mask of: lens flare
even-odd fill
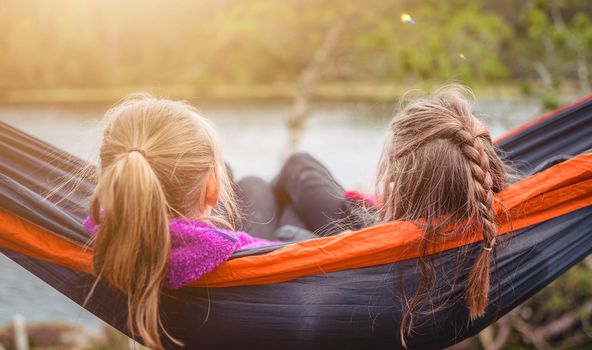
[[[402,22],[404,23],[415,24],[415,22],[412,17],[408,14],[406,13],[402,13],[400,17]]]

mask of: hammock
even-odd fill
[[[358,231],[297,243],[237,252],[232,259],[190,286],[176,291],[164,290],[162,300],[162,318],[167,331],[185,344],[185,348],[334,348],[402,348],[399,336],[402,290],[412,291],[417,285],[419,276],[416,266],[420,251],[417,241],[422,233],[409,222],[395,222]],[[462,241],[454,237],[438,244],[431,255],[436,265],[437,291],[431,300],[435,305],[449,297],[454,301],[435,313],[417,314],[414,333],[405,340],[409,349],[436,349],[449,346],[475,334],[529,298],[592,252],[592,135],[592,95],[559,110],[548,114],[500,138],[496,143],[523,173],[535,173],[513,184],[499,196],[510,213],[511,223],[499,215],[500,235],[496,249],[498,273],[492,277],[490,304],[484,317],[470,323],[462,294],[470,265],[459,273],[458,282],[452,285],[447,272],[454,266],[460,249],[472,261],[481,248],[478,235]],[[85,163],[73,156],[5,124],[0,122],[0,251],[81,306],[95,280],[92,274],[91,252],[84,247],[89,237],[80,223],[86,214],[86,200],[94,185],[84,177],[74,192],[64,187],[47,196],[64,178],[76,176]],[[126,296],[100,282],[92,297],[83,307],[126,334]],[[178,347],[164,339],[167,350]]]

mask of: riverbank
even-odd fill
[[[133,342],[125,335],[119,331],[105,324],[98,331],[92,332],[85,328],[75,324],[63,321],[55,322],[36,322],[27,324],[22,316],[15,315],[15,319],[20,318],[19,322],[14,321],[0,326],[0,350],[46,350],[50,349],[69,350],[78,350],[82,349],[89,350],[128,350],[132,349],[143,350],[147,348]]]
[[[124,96],[137,92],[148,92],[158,96],[195,101],[217,101],[242,103],[246,101],[291,101],[298,92],[296,84],[222,85],[208,85],[188,84],[186,85],[136,85],[111,87],[77,88],[66,87],[60,88],[26,89],[18,89],[0,90],[0,104],[73,104],[96,103],[112,103],[119,100]],[[395,101],[399,99],[411,90],[430,91],[444,84],[443,82],[430,81],[419,84],[401,85],[389,83],[382,84],[370,83],[349,83],[337,82],[320,84],[311,97],[314,101],[356,101],[379,102]],[[490,99],[513,100],[532,95],[539,90],[534,83],[522,82],[506,82],[504,83],[471,86],[479,98]],[[561,95],[570,95],[576,91],[567,84],[561,91]]]

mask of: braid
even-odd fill
[[[454,296],[447,297],[437,306],[427,302],[437,286],[435,267],[436,262],[430,255],[432,246],[451,236],[466,236],[476,233],[482,235],[482,248],[467,277],[464,296],[471,321],[485,314],[489,300],[490,278],[490,262],[495,261],[493,249],[496,243],[497,227],[493,209],[496,199],[494,195],[507,186],[506,168],[496,151],[486,128],[473,114],[471,92],[460,86],[446,86],[431,96],[410,102],[391,122],[380,159],[375,182],[378,198],[383,199],[377,214],[379,223],[406,220],[415,222],[424,232],[421,248],[421,257],[418,261],[421,280],[409,295],[407,289],[402,287],[403,303],[403,312],[400,328],[401,338],[411,334],[416,315],[425,315],[441,310]],[[453,278],[441,282],[458,283],[458,277],[465,276],[465,268],[459,252]]]
[[[476,206],[470,214],[475,229],[481,229],[483,237],[483,249],[473,266],[468,276],[466,300],[471,320],[483,315],[488,303],[490,284],[490,257],[496,241],[497,229],[493,207],[494,202],[493,177],[491,172],[490,161],[485,149],[485,142],[491,143],[488,132],[472,134],[465,130],[461,130],[455,134],[457,140],[463,139],[460,145],[462,153],[468,161],[468,166],[473,179],[473,198],[468,199]]]

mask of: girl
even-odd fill
[[[429,97],[413,101],[405,106],[390,123],[378,166],[375,187],[379,204],[365,211],[359,204],[365,199],[348,195],[335,182],[325,167],[307,155],[296,155],[289,159],[276,182],[279,197],[292,206],[305,227],[312,230],[323,229],[332,233],[338,232],[345,219],[347,228],[355,228],[401,220],[415,221],[423,230],[422,251],[424,256],[428,255],[432,246],[446,237],[457,235],[464,236],[479,232],[483,238],[481,253],[475,261],[469,260],[470,271],[466,279],[465,298],[471,320],[480,317],[485,311],[488,301],[491,257],[495,248],[497,229],[494,214],[495,195],[508,185],[505,165],[497,154],[487,129],[473,114],[471,103],[466,97],[468,90],[458,86],[446,86]],[[435,264],[433,260],[420,259],[420,266],[423,276],[413,295],[402,302],[406,307],[401,325],[402,336],[411,332],[414,313],[424,310],[425,304],[433,290]],[[467,264],[459,256],[457,273]]]
[[[93,263],[97,276],[128,295],[128,328],[133,335],[139,335],[149,348],[162,348],[159,333],[159,298],[161,287],[178,288],[204,275],[229,258],[235,250],[272,244],[272,242],[252,237],[245,233],[219,229],[214,224],[231,228],[237,217],[237,210],[214,130],[207,121],[198,114],[195,109],[184,103],[145,96],[138,96],[124,101],[107,112],[108,125],[105,130],[100,151],[100,162],[96,189],[91,200],[90,217],[84,222],[87,229],[95,235]],[[215,207],[222,215],[214,217],[211,209]]]
[[[483,315],[488,304],[491,257],[495,248],[497,229],[494,213],[495,195],[507,186],[507,173],[504,164],[497,153],[487,128],[473,114],[471,103],[466,97],[468,90],[457,86],[449,86],[439,90],[431,97],[414,101],[408,104],[391,122],[378,166],[375,186],[377,198],[382,198],[376,219],[377,224],[400,220],[414,221],[423,229],[424,235],[421,243],[423,255],[428,255],[432,246],[449,236],[468,236],[477,232],[482,235],[482,248],[476,260],[467,260],[472,264],[465,282],[465,299],[470,318],[475,319]],[[403,304],[407,305],[401,325],[401,335],[410,334],[414,312],[421,309],[429,296],[434,277],[435,264],[433,260],[419,260],[423,277],[413,296]],[[459,256],[457,270],[453,279],[458,277],[466,262]]]

